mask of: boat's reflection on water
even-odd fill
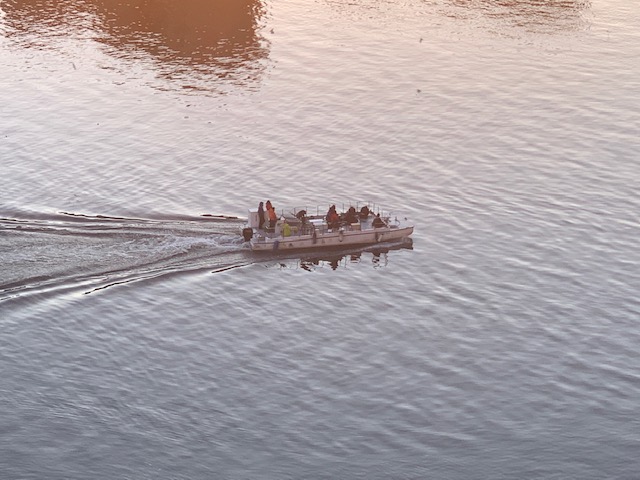
[[[368,264],[374,268],[383,268],[389,265],[392,250],[413,250],[413,240],[409,237],[399,242],[363,247],[358,249],[346,250],[343,249],[319,252],[307,252],[294,259],[280,260],[278,264],[278,268],[283,269],[300,269],[311,272],[321,269],[328,269],[332,270],[347,269],[357,265]]]

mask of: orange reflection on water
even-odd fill
[[[49,0],[7,0],[1,4],[5,14],[5,34],[23,48],[55,48],[56,41],[62,37],[87,39],[99,42],[110,56],[143,63],[153,68],[160,77],[178,82],[182,88],[212,89],[211,80],[226,79],[248,87],[258,79],[264,68],[264,60],[268,55],[267,45],[260,33],[260,23],[265,10],[260,0],[75,0],[64,2]]]

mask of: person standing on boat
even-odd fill
[[[258,208],[258,216],[259,222],[258,229],[263,229],[263,228],[265,221],[265,213],[263,207],[264,203],[260,201]]]
[[[269,199],[266,203],[265,205],[267,212],[269,220],[269,226],[270,228],[274,228],[276,224],[277,220],[277,217],[275,209],[272,205]]]

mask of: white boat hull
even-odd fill
[[[271,237],[264,237],[258,236],[251,239],[250,243],[252,251],[260,251],[316,249],[335,247],[342,247],[373,244],[384,242],[397,241],[410,236],[413,232],[413,226],[406,227],[387,227],[362,231],[356,230],[346,231],[348,230],[332,231],[307,235],[298,235]]]

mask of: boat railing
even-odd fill
[[[327,212],[330,206],[335,205],[337,210],[341,212],[346,212],[352,205],[358,213],[365,205],[371,213],[375,214],[379,213],[383,216],[384,212],[380,205],[370,201],[346,201],[344,202],[331,202],[323,205],[309,206],[298,206],[291,209],[291,215],[296,216],[300,211],[304,210],[309,217],[323,217]]]
[[[280,209],[277,223],[275,228],[263,228],[262,235],[266,238],[279,238],[283,236],[295,236],[312,235],[315,231],[319,236],[334,231],[336,227],[332,229],[326,222],[326,212],[333,203],[324,206],[308,207],[295,207],[288,210]],[[367,230],[372,228],[372,221],[378,213],[388,226],[400,225],[400,221],[389,212],[384,210],[378,205],[372,202],[354,201],[352,202],[344,202],[339,205],[343,208],[335,208],[341,212],[341,220],[338,227],[341,231]],[[351,223],[345,217],[350,207],[355,207],[357,221]],[[257,211],[249,210],[249,222],[251,226],[257,226]],[[289,226],[284,227],[285,223]]]

